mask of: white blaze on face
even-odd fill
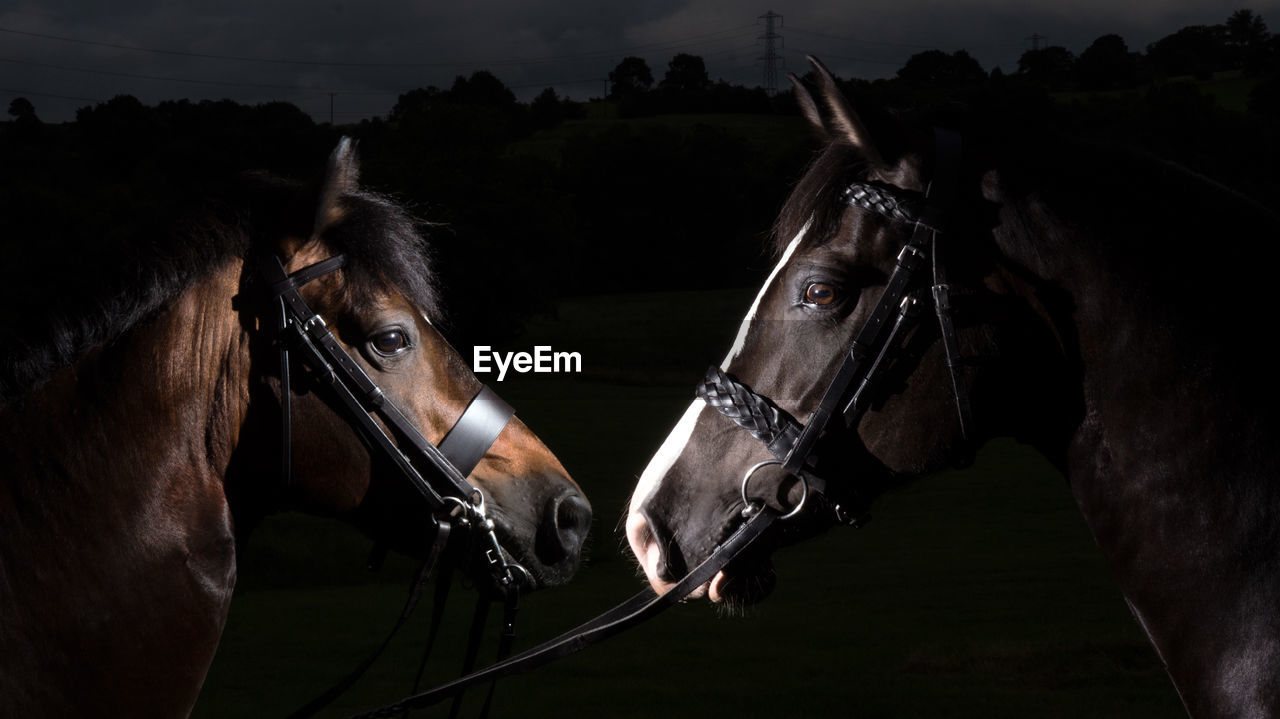
[[[758,294],[741,324],[733,344],[721,364],[721,370],[727,372],[730,364],[742,351],[752,321],[758,313],[759,306],[764,296],[791,257],[805,235],[809,226],[807,222],[806,224],[787,246],[782,256],[762,286]]]
[[[655,454],[642,474],[633,493],[630,509],[631,516],[635,516],[642,504],[656,488],[661,479],[670,469],[682,452],[690,437],[705,402],[700,398],[694,400]]]
[[[705,402],[701,398],[694,400],[654,456],[642,474],[633,493],[626,525],[626,534],[632,550],[656,592],[663,593],[671,586],[659,579],[657,567],[661,560],[661,548],[655,540],[640,509],[681,454],[692,433]]]
[[[687,445],[701,412],[707,406],[701,398],[694,400],[648,464],[638,481],[631,500],[626,525],[626,533],[633,552],[655,590],[661,593],[673,586],[657,577],[657,567],[661,559],[661,549],[654,540],[640,511],[645,502],[656,490]],[[724,371],[742,350],[751,323],[765,294],[789,261],[808,228],[807,223],[786,248],[781,258],[765,282],[741,324],[736,338],[721,366]],[[711,584],[715,585],[724,578],[718,574]],[[706,589],[694,593],[696,597]]]

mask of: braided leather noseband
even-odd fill
[[[747,500],[750,477],[762,464],[777,464],[804,483],[804,490],[824,491],[829,484],[814,473],[814,448],[835,414],[841,414],[846,428],[854,427],[870,406],[874,388],[882,382],[884,369],[901,346],[901,338],[918,320],[922,286],[916,277],[927,261],[932,263],[931,293],[951,377],[954,397],[963,437],[968,441],[973,424],[967,393],[960,374],[961,364],[943,258],[941,240],[958,178],[960,147],[959,135],[939,128],[936,132],[936,176],[923,197],[883,183],[852,182],[842,195],[843,202],[914,226],[912,236],[898,255],[897,262],[876,305],[852,342],[838,371],[828,386],[818,406],[804,426],[769,400],[713,365],[695,391],[698,397],[762,441],[775,458],[752,467],[741,481],[747,516],[759,510],[763,503]],[[838,521],[848,524],[859,523],[858,508],[832,504]],[[798,505],[787,516],[799,513]]]

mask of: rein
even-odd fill
[[[482,669],[452,681],[365,713],[353,715],[349,719],[382,719],[436,704],[472,686],[528,671],[557,659],[564,658],[650,619],[671,606],[682,601],[694,590],[712,580],[716,574],[745,552],[780,518],[772,509],[765,508],[752,516],[714,550],[706,560],[692,570],[678,583],[662,595],[658,595],[651,589],[646,589],[594,618],[546,642]]]

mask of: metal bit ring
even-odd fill
[[[744,516],[752,516],[761,509],[763,502],[754,502],[749,499],[747,491],[750,478],[762,467],[770,465],[782,465],[783,461],[776,459],[769,459],[757,463],[747,470],[742,480],[740,490],[741,497],[746,507],[743,512]],[[802,494],[798,503],[787,512],[779,517],[780,520],[785,520],[795,517],[802,509],[806,503],[809,493],[808,481],[802,475],[791,475],[800,481],[802,488]]]

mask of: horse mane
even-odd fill
[[[162,312],[175,298],[224,264],[257,248],[272,248],[284,232],[309,236],[319,194],[317,186],[246,172],[222,194],[205,200],[198,210],[177,221],[163,236],[137,238],[119,251],[119,261],[83,283],[60,279],[56,283],[57,294],[32,303],[41,309],[0,332],[0,408],[27,394],[56,372],[74,364],[96,348],[108,345]],[[389,197],[353,186],[328,200],[341,206],[340,218],[324,230],[322,239],[333,252],[346,254],[344,298],[357,307],[374,300],[380,288],[394,287],[436,322],[442,321],[427,244],[419,229],[425,225]]]

